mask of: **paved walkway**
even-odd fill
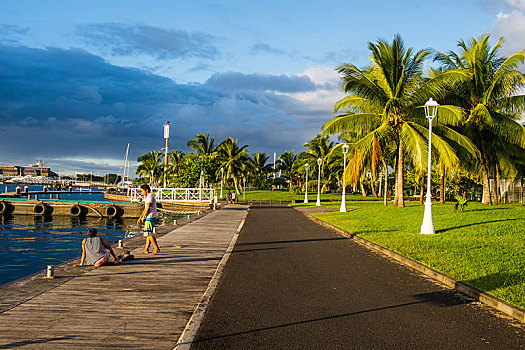
[[[241,222],[246,216],[246,206],[230,206],[201,218],[196,221],[175,230],[159,238],[160,253],[154,256],[135,254],[136,260],[115,266],[109,266],[92,270],[38,296],[18,306],[0,314],[0,348],[87,349],[107,348],[130,349],[172,349],[185,327]],[[172,244],[180,244],[183,248],[173,248]]]
[[[252,207],[234,250],[225,267],[218,287],[191,349],[462,349],[519,349],[525,347],[525,332],[523,326],[515,326],[507,319],[498,317],[489,309],[427,279],[313,222],[292,208]]]

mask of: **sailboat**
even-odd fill
[[[116,185],[116,188],[108,188],[103,197],[108,200],[125,201],[129,201],[128,193],[128,189],[135,187],[129,179],[130,169],[129,158],[129,154],[130,144],[128,143],[124,159],[124,163],[123,167],[120,167],[114,185]],[[120,174],[120,170],[124,170],[122,176]]]

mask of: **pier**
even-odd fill
[[[68,281],[0,313],[0,348],[92,349],[101,348],[152,349],[172,349],[180,336],[207,288],[220,262],[247,214],[247,206],[231,206],[211,213],[197,220],[170,232],[158,239],[161,250],[156,256],[138,254],[138,249],[134,250],[135,260],[115,266],[106,266],[96,269],[86,267],[86,273],[71,279],[59,275],[53,280],[45,281],[59,284],[61,277]],[[183,246],[175,249],[175,244]]]
[[[70,200],[48,199],[42,200],[34,199],[12,198],[8,200],[0,198],[0,215],[28,215],[51,216],[56,215],[78,217],[97,217],[114,219],[121,218],[138,218],[143,208],[142,204],[138,203],[103,201],[88,201]]]

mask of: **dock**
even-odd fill
[[[136,260],[116,265],[93,269],[10,309],[0,313],[0,348],[91,349],[103,348],[150,349],[173,349],[204,293],[231,241],[247,214],[247,206],[231,205],[202,217],[159,238],[160,252],[155,256],[138,254],[138,249],[132,250]],[[181,249],[172,246],[181,244]]]

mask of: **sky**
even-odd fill
[[[231,136],[251,152],[282,153],[286,150],[304,151],[303,144],[319,133],[322,124],[332,118],[333,104],[342,97],[337,67],[346,62],[364,68],[369,62],[368,43],[383,39],[390,41],[399,33],[408,47],[417,49],[430,48],[440,51],[456,50],[456,42],[490,32],[495,40],[504,35],[505,41],[501,53],[506,55],[525,48],[525,0],[412,0],[402,1],[380,0],[359,1],[347,0],[302,1],[284,0],[163,1],[159,0],[140,1],[2,0],[0,4],[0,165],[29,165],[41,159],[56,172],[69,173],[93,171],[95,175],[121,171],[128,142],[131,160],[151,150],[161,151],[164,146],[163,124],[170,120],[170,147],[187,152],[186,143],[198,133],[211,132],[217,143]]]

